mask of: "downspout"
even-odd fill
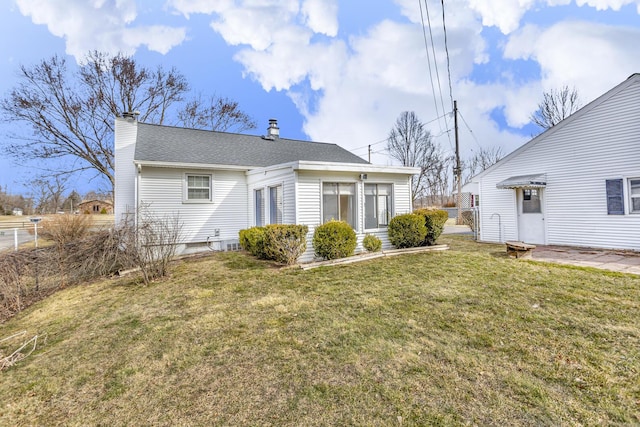
[[[134,196],[135,204],[134,224],[134,228],[136,231],[138,227],[139,211],[139,184],[142,166],[140,164],[136,164],[136,169],[135,192]]]
[[[499,213],[493,213],[490,218],[491,220],[496,215],[498,216],[499,226],[499,242],[501,243],[503,242],[502,237],[502,230],[501,221],[501,217]]]

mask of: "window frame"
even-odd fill
[[[521,213],[526,215],[527,214],[542,214],[542,202],[541,193],[539,188],[523,188],[522,190]],[[537,210],[532,210],[532,208],[537,208]],[[525,206],[527,207],[525,210]]]
[[[341,220],[347,222],[354,230],[358,230],[358,192],[359,190],[357,181],[338,181],[329,180],[321,182],[320,194],[321,196],[321,220],[323,224],[330,220],[325,220],[325,197],[329,195],[325,195],[325,185],[337,185],[337,194],[335,194],[336,200],[337,217],[331,217],[335,220]],[[349,220],[340,218],[341,208],[340,198],[341,200],[340,185],[345,185],[352,186],[353,190],[353,194],[350,195],[353,198],[351,204],[354,211],[346,215],[351,217],[352,225]],[[350,196],[347,194],[343,194],[343,196]]]
[[[266,203],[265,202],[265,188],[254,188],[254,194],[253,198],[254,202],[254,226],[264,226],[266,221],[265,208]],[[258,198],[258,194],[260,194],[260,204]]]
[[[394,197],[394,187],[393,183],[385,182],[367,182],[363,184],[363,205],[364,213],[363,211],[364,230],[379,230],[388,228],[388,224],[394,215],[395,202]],[[374,203],[374,210],[376,222],[376,227],[369,228],[367,225],[367,197],[366,190],[367,186],[375,186]],[[381,224],[379,216],[380,211],[379,206],[379,198],[384,196],[379,194],[379,186],[387,186],[389,189],[389,194],[385,196],[388,200],[388,207],[386,211],[388,212],[388,217],[385,224]]]
[[[282,224],[284,219],[284,187],[282,183],[279,184],[268,186],[268,211],[269,215],[268,219],[270,224]],[[274,211],[272,192],[275,188],[276,192],[276,204],[275,209],[278,208],[277,204],[278,202],[277,197],[277,193],[278,189],[280,190],[279,194],[280,194],[279,202],[280,208],[280,218],[278,218],[278,213],[275,214],[276,217],[274,221],[273,215]]]
[[[625,213],[624,179],[620,178],[614,179],[605,179],[605,189],[606,201],[607,215],[624,215]],[[613,209],[611,203],[612,201],[615,202],[617,201],[621,209]],[[613,188],[614,184],[617,188]]]
[[[190,172],[184,173],[183,184],[183,203],[206,204],[213,202],[213,174],[201,173],[195,173]],[[189,189],[203,189],[206,187],[197,187],[189,188],[189,177],[206,177],[209,183],[208,188],[209,195],[208,199],[193,199],[189,198]]]
[[[634,196],[632,186],[632,181],[638,182],[638,186],[640,189],[640,177],[633,177],[627,179],[628,198],[629,204],[629,214],[640,214],[640,209],[636,210],[633,203],[635,199],[640,199],[640,192]],[[624,194],[623,199],[624,201]]]

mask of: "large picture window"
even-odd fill
[[[629,186],[630,208],[631,213],[640,213],[640,178],[629,179]]]
[[[211,175],[203,175],[187,174],[185,178],[186,180],[186,196],[184,200],[194,202],[208,202],[212,200],[211,195]]]
[[[280,184],[279,186],[269,187],[269,207],[270,219],[269,217],[270,224],[281,224],[283,219],[282,220],[283,210],[283,198],[282,187]]]
[[[355,184],[351,183],[323,183],[323,222],[327,222],[333,219],[344,221],[350,224],[353,229],[356,224],[355,191]]]
[[[392,211],[392,184],[365,184],[364,189],[365,229],[372,229],[386,227],[391,219]]]

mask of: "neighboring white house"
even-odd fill
[[[480,223],[479,240],[493,242],[516,240],[537,244],[559,245],[640,250],[640,74],[634,74],[617,86],[516,150],[494,165],[476,176],[463,190],[479,195]]]
[[[411,212],[411,177],[420,170],[416,168],[373,165],[337,145],[279,138],[278,122],[271,120],[265,137],[155,125],[139,123],[130,115],[124,118],[117,118],[115,126],[115,219],[118,224],[127,218],[136,220],[136,213],[144,206],[157,215],[178,215],[183,225],[183,243],[178,252],[191,252],[208,248],[219,250],[237,246],[239,230],[254,226],[275,223],[308,225],[307,250],[299,261],[311,261],[314,257],[311,241],[315,227],[333,218],[344,220],[351,224],[358,236],[358,250],[362,250],[362,238],[367,234],[376,234],[383,242],[383,247],[389,247],[386,228],[390,218],[398,214]]]

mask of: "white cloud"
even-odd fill
[[[119,0],[115,1],[97,0],[90,2],[82,0],[15,0],[22,14],[30,17],[35,24],[46,25],[51,34],[66,39],[66,52],[80,61],[91,49],[112,53],[123,52],[131,54],[141,46],[147,46],[148,49],[164,53],[182,42],[186,37],[186,29],[158,25],[152,26],[132,26],[137,16],[136,4],[132,1]]]
[[[306,19],[305,21],[308,27],[316,33],[321,33],[333,37],[337,35],[338,29],[337,13],[338,9],[336,0],[305,0],[302,5],[302,13]]]
[[[469,7],[480,15],[483,25],[497,27],[505,34],[509,34],[519,28],[523,17],[528,11],[543,7],[547,7],[562,6],[571,4],[573,0],[511,0],[507,1],[485,0],[469,0]],[[575,0],[575,4],[579,6],[588,6],[600,10],[605,10],[610,9],[616,11],[620,10],[623,6],[635,4],[640,15],[640,0]]]
[[[542,87],[547,90],[565,85],[575,86],[584,103],[592,100],[640,69],[640,46],[637,42],[640,38],[640,28],[618,27],[597,23],[577,21],[559,22],[546,29],[530,26],[526,26],[511,37],[505,48],[505,57],[512,59],[532,59],[540,65],[542,77]]]

